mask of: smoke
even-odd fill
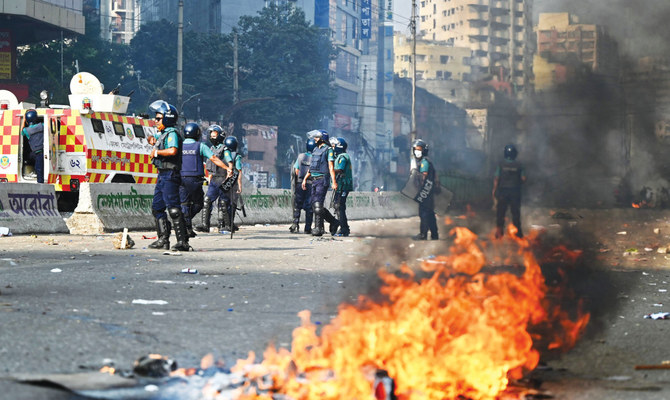
[[[579,23],[602,25],[619,43],[625,55],[636,58],[646,56],[665,56],[670,48],[670,30],[666,29],[667,23],[670,19],[670,3],[666,0],[555,0],[536,0],[533,5],[535,21],[537,21],[537,14],[544,12],[568,12],[579,17]]]

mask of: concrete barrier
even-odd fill
[[[110,183],[93,183],[83,182],[80,187],[78,204],[72,216],[66,222],[71,234],[96,234],[106,232],[120,231],[126,228],[133,230],[151,230],[155,228],[155,223],[151,211],[154,189],[154,185],[144,184]]]
[[[26,183],[0,183],[0,226],[9,228],[10,232],[14,234],[29,233],[57,233],[68,232],[68,229],[62,217],[58,211],[56,194],[53,185]]]
[[[119,231],[125,228],[132,230],[154,230],[155,223],[151,213],[154,185],[142,184],[107,183],[81,183],[79,202],[72,216],[66,222],[72,234],[94,234],[113,231]],[[292,197],[290,189],[258,189],[246,187],[242,194],[242,200],[245,207],[246,217],[239,210],[234,221],[239,224],[271,224],[292,223]],[[399,218],[417,215],[417,204],[398,192],[351,192],[347,201],[347,214],[350,219]],[[211,226],[218,226],[218,211],[215,203],[211,218]],[[199,213],[193,218],[194,224],[200,223],[201,217]],[[325,206],[330,206],[332,193],[329,192]]]

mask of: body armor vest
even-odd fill
[[[200,177],[204,176],[203,157],[200,153],[200,147],[201,143],[196,141],[197,142],[183,144],[182,155],[182,161],[181,176],[193,176]]]
[[[167,157],[165,156],[159,156],[154,158],[153,162],[157,169],[162,170],[175,170],[179,171],[181,168],[181,154],[182,140],[179,134],[177,133],[178,146],[176,155]],[[170,132],[176,132],[176,130],[172,127],[165,129],[157,140],[158,150],[166,150],[165,142]]]
[[[207,170],[214,176],[226,176],[228,171],[218,166],[208,159],[206,162],[206,166]],[[223,154],[226,148],[225,146],[216,147],[212,146],[211,148],[213,155],[219,158],[223,162],[225,162]]]
[[[316,147],[312,153],[311,161],[309,171],[313,173],[316,172],[325,175],[329,174],[328,159],[328,152],[330,147],[326,145]]]
[[[312,155],[307,155],[307,153],[301,153],[298,157],[297,161],[299,165],[298,180],[299,185],[303,181],[305,176],[309,170],[311,165]],[[312,180],[308,179],[308,182]]]
[[[522,182],[521,180],[522,166],[519,162],[515,161],[510,162],[504,161],[499,164],[500,173],[498,187],[508,189],[516,189],[521,187]]]

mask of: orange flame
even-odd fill
[[[232,371],[242,373],[255,382],[258,389],[284,394],[293,399],[356,399],[373,398],[372,376],[377,369],[384,369],[395,380],[398,399],[494,399],[506,389],[511,379],[518,379],[538,365],[540,354],[528,329],[545,325],[552,327],[553,337],[542,337],[550,349],[566,349],[572,347],[588,322],[589,315],[579,313],[575,321],[570,320],[568,313],[549,301],[557,296],[546,284],[539,265],[530,249],[529,240],[514,238],[512,243],[517,245],[522,265],[494,273],[483,270],[492,268],[483,251],[486,244],[479,241],[476,235],[466,228],[456,227],[451,230],[454,240],[450,254],[423,261],[421,268],[425,272],[432,272],[432,276],[420,280],[409,266],[402,264],[399,275],[382,270],[378,273],[384,284],[380,291],[387,299],[381,304],[363,296],[359,297],[357,305],[341,305],[337,316],[317,334],[317,326],[311,322],[309,310],[298,313],[303,323],[293,331],[292,353],[283,348],[267,347],[262,364],[254,364],[255,355],[251,352],[248,359],[239,361]],[[560,247],[552,256],[573,262],[579,254]],[[240,399],[271,399],[270,395],[259,395],[250,386]],[[264,387],[258,384],[259,380],[267,383]]]
[[[631,204],[633,208],[639,208],[641,207],[639,203],[632,202],[634,203]]]

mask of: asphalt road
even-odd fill
[[[353,237],[337,238],[289,234],[287,225],[265,226],[243,226],[232,241],[228,235],[204,234],[190,241],[196,251],[175,256],[144,248],[150,241],[141,237],[152,232],[130,232],[137,245],[131,250],[115,250],[112,245],[113,234],[94,236],[52,235],[0,237],[0,376],[0,399],[77,399],[72,393],[52,388],[19,383],[11,378],[19,374],[73,373],[96,370],[110,362],[120,369],[131,369],[135,359],[154,352],[172,358],[182,367],[197,367],[201,358],[210,353],[231,363],[253,351],[260,355],[269,342],[288,347],[293,329],[299,325],[298,311],[311,310],[313,322],[327,323],[336,313],[339,303],[355,300],[360,293],[374,293],[378,284],[377,267],[397,268],[403,260],[417,266],[418,258],[445,252],[451,243],[444,228],[440,241],[414,242],[408,239],[417,230],[418,218],[404,220],[352,222]],[[541,384],[542,391],[558,399],[670,399],[670,370],[635,370],[634,365],[657,364],[670,359],[667,343],[668,321],[642,318],[647,313],[670,310],[666,289],[670,284],[670,275],[661,261],[634,268],[617,268],[600,265],[584,273],[580,292],[595,304],[588,335],[568,354],[548,356],[533,375]],[[481,234],[490,234],[490,215],[483,215],[480,220],[461,222]],[[197,268],[198,274],[181,274],[183,268]],[[535,216],[533,223],[548,225],[552,222]]]

